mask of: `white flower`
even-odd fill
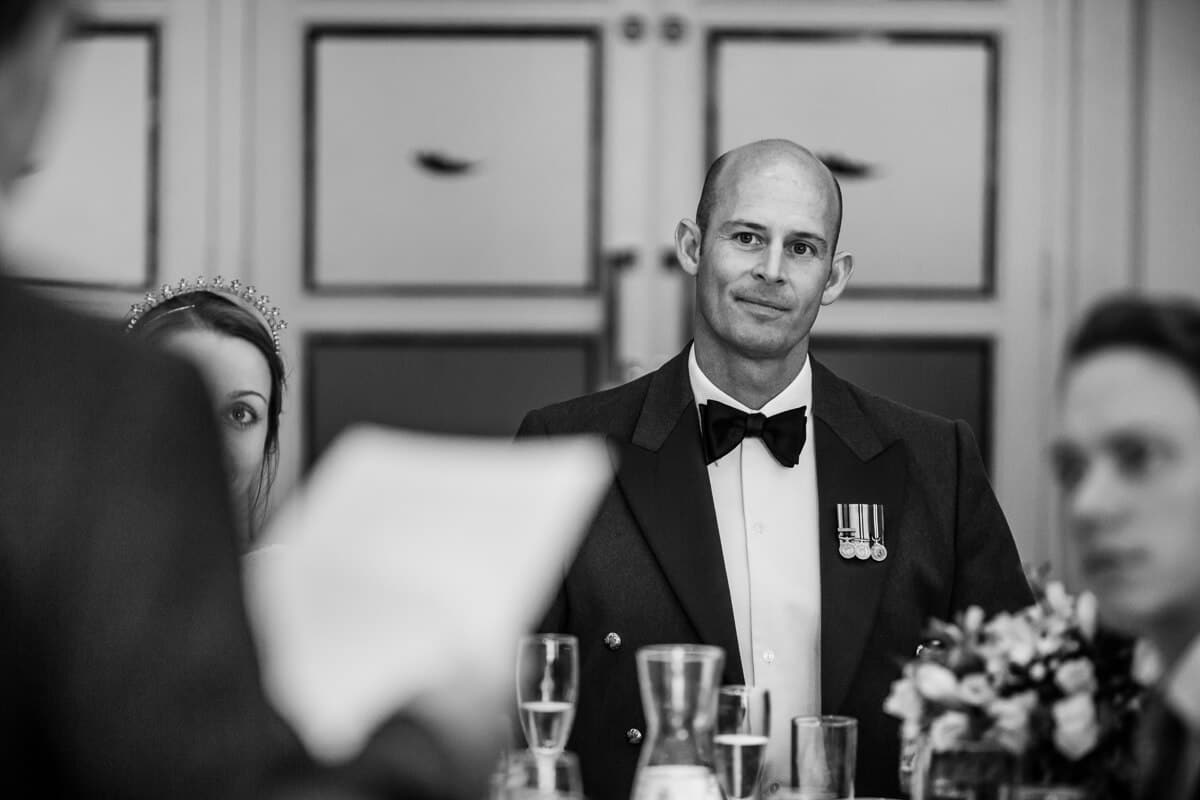
[[[1047,605],[1054,614],[1060,617],[1069,618],[1073,612],[1073,601],[1071,597],[1066,591],[1062,583],[1058,581],[1052,581],[1047,584],[1045,590],[1045,600]]]
[[[1139,685],[1148,687],[1156,684],[1161,678],[1164,670],[1162,658],[1157,649],[1147,639],[1139,639],[1135,642],[1131,668],[1132,677]]]
[[[943,751],[952,749],[960,743],[969,729],[969,719],[965,713],[957,711],[947,711],[936,718],[931,725],[929,742],[934,751]]]
[[[1036,692],[1028,691],[1021,694],[1006,698],[996,699],[988,705],[987,710],[993,721],[992,735],[1005,747],[1015,753],[1022,753],[1030,740],[1029,725],[1030,714],[1037,704]]]
[[[984,620],[984,613],[982,608],[976,605],[972,605],[966,610],[963,620],[963,625],[964,631],[970,634],[976,633],[982,628]]]
[[[986,675],[982,673],[972,673],[963,677],[959,684],[959,698],[968,705],[983,706],[995,699],[995,691]]]
[[[1096,746],[1100,731],[1094,704],[1090,694],[1080,692],[1055,703],[1051,709],[1055,724],[1053,739],[1058,750],[1069,759],[1078,760],[1089,753]]]
[[[957,699],[958,693],[957,678],[951,670],[941,665],[929,662],[919,664],[914,675],[914,680],[916,688],[925,698],[934,702],[947,703]]]
[[[1094,636],[1097,627],[1098,605],[1096,595],[1089,591],[1084,591],[1077,597],[1076,614],[1080,629],[1086,639],[1091,640]]]
[[[1037,635],[1030,619],[1025,616],[1015,616],[1007,614],[998,614],[987,626],[986,630],[996,651],[1006,654],[1009,662],[1022,666],[1027,665],[1035,656],[1037,641]]]
[[[1076,658],[1062,663],[1055,672],[1055,681],[1065,694],[1069,695],[1081,692],[1093,692],[1096,688],[1096,679],[1094,666],[1088,658]]]
[[[1040,682],[1046,677],[1046,666],[1041,662],[1037,662],[1030,667],[1029,673],[1032,680]]]
[[[911,678],[904,677],[893,682],[890,693],[883,706],[884,712],[907,722],[919,719],[923,704],[920,696]]]
[[[1063,639],[1060,631],[1053,629],[1059,626],[1051,626],[1044,630],[1036,640],[1035,649],[1038,655],[1042,656],[1046,656],[1057,652],[1063,648]]]
[[[1028,724],[1030,714],[1037,701],[1036,693],[1030,691],[1008,698],[1000,698],[993,701],[988,705],[987,710],[997,728],[1007,731],[1017,731],[1025,728]]]

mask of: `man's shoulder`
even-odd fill
[[[546,433],[555,434],[593,433],[612,435],[630,435],[636,423],[655,373],[651,372],[627,383],[546,406],[530,412],[527,416],[527,421],[536,420]]]
[[[195,376],[185,364],[123,334],[116,322],[88,317],[34,294],[6,280],[0,278],[0,373],[10,377],[0,388],[0,401],[15,413],[0,422],[8,434],[35,437],[67,436],[78,430],[87,431],[109,420],[136,423],[130,418],[163,405],[198,386]]]
[[[139,374],[147,376],[176,373],[179,368],[176,361],[124,335],[117,323],[84,315],[41,297],[10,281],[0,279],[0,359],[12,374],[20,375],[27,383],[50,382],[84,387],[92,380],[109,385],[123,376]]]

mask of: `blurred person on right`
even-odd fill
[[[1084,582],[1098,596],[1102,620],[1121,631],[1146,638],[1163,662],[1163,675],[1146,710],[1139,739],[1139,798],[1161,800],[1200,800],[1200,306],[1190,301],[1118,297],[1099,304],[1085,317],[1068,344],[1061,390],[1061,433],[1052,453]]]

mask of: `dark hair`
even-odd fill
[[[701,245],[706,234],[714,207],[717,203],[719,179],[729,158],[734,151],[730,150],[723,154],[713,161],[706,173],[696,211],[695,220],[700,231]],[[843,201],[840,183],[831,171],[836,197],[836,212],[833,238],[831,244],[831,249],[836,250],[842,219]]]
[[[154,307],[143,315],[133,330],[149,341],[157,341],[170,332],[182,330],[209,330],[245,340],[260,352],[268,364],[271,382],[271,394],[268,401],[267,428],[262,467],[253,497],[247,498],[249,517],[252,530],[260,524],[278,464],[279,419],[282,408],[282,397],[286,382],[284,365],[268,328],[253,311],[217,293],[201,290],[182,293]]]
[[[1200,304],[1184,298],[1151,298],[1121,294],[1101,301],[1087,313],[1069,340],[1066,353],[1066,362],[1069,367],[1100,351],[1118,348],[1136,348],[1173,362],[1187,374],[1200,394]]]
[[[30,25],[36,15],[65,4],[68,0],[3,0],[0,4],[0,53],[7,51],[27,33]]]

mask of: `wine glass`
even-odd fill
[[[530,750],[537,755],[552,757],[563,753],[572,726],[578,687],[578,643],[576,637],[564,634],[545,633],[524,636],[520,641],[517,659],[517,697],[521,722]]]
[[[770,728],[770,697],[767,688],[738,685],[728,685],[719,688],[716,728],[714,738],[714,760],[718,779],[728,800],[744,800],[755,795],[763,772]]]
[[[507,759],[505,776],[499,796],[500,800],[582,800],[583,796],[581,776],[577,757],[568,751],[554,756],[544,756],[525,751],[513,752]]]

